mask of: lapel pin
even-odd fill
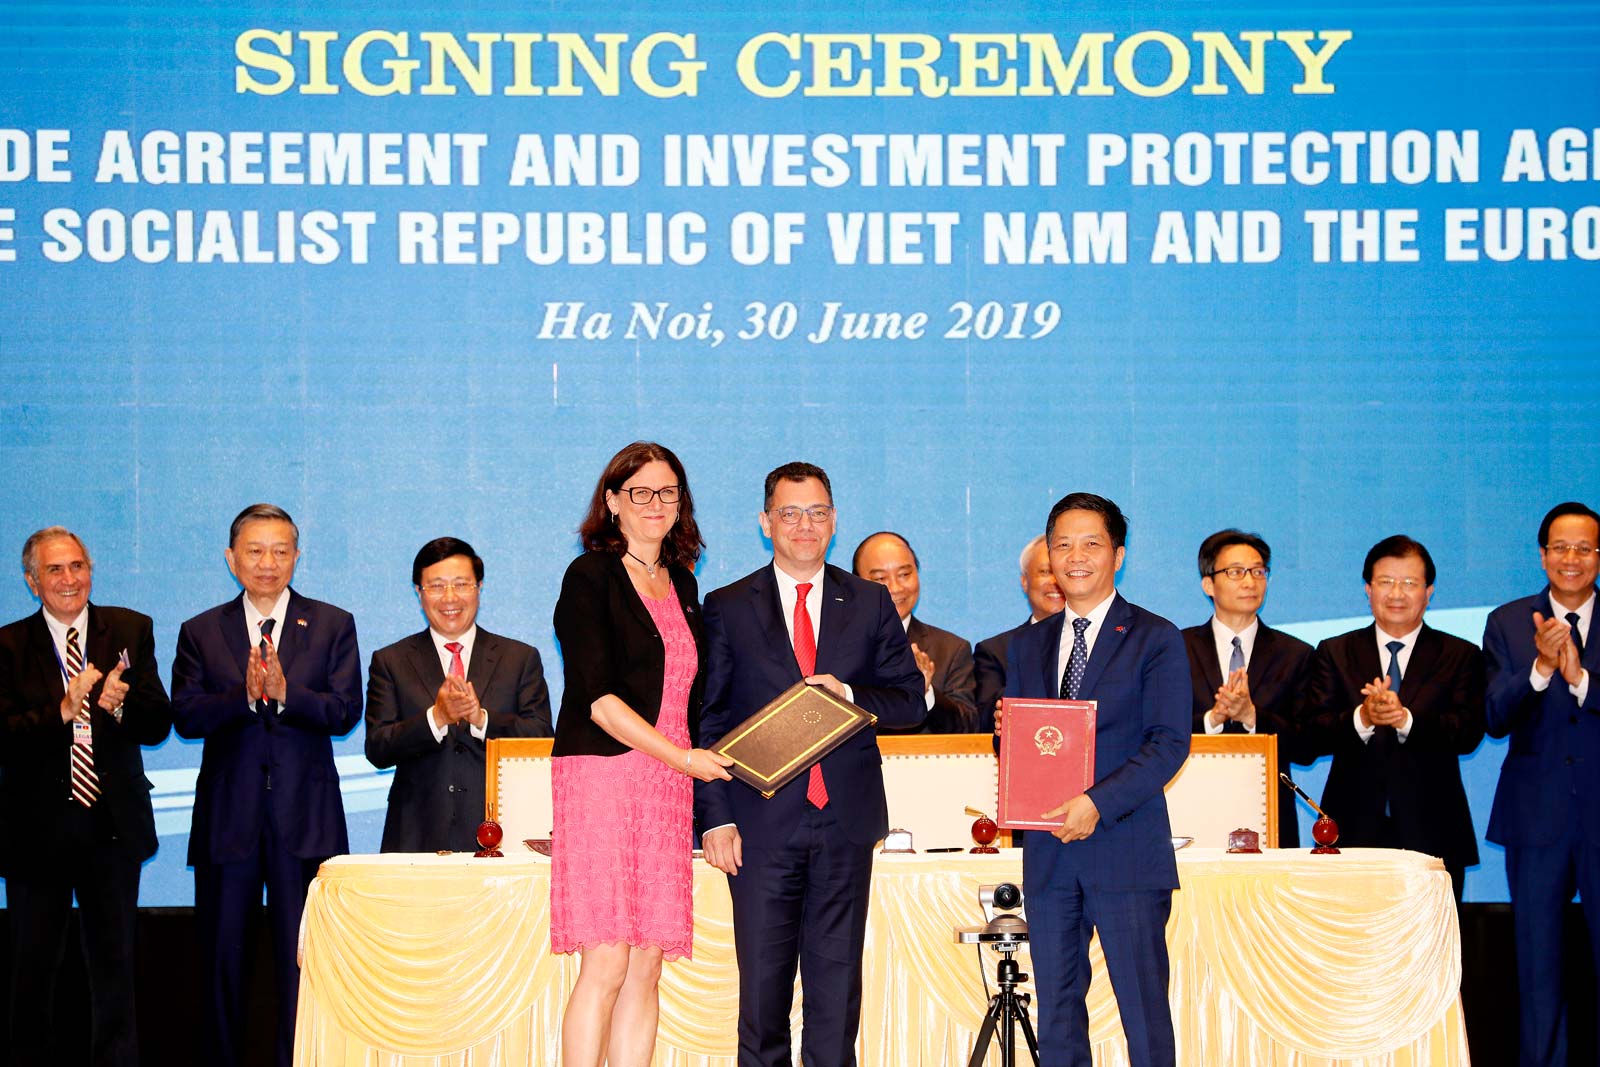
[[[1115,627],[1115,632],[1121,633],[1125,632],[1126,628],[1124,625],[1119,625]]]
[[[309,624],[302,618],[297,618],[295,621],[298,626],[305,627]]]

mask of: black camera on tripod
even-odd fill
[[[1035,1067],[1039,1064],[1038,1044],[1028,1014],[1029,994],[1016,992],[1016,985],[1028,980],[1028,975],[1020,971],[1014,955],[1029,939],[1027,923],[1023,913],[1023,893],[1013,882],[979,886],[979,903],[986,920],[985,926],[956,928],[954,932],[958,943],[986,944],[1001,954],[996,973],[998,992],[992,997],[977,1036],[969,1067],[982,1067],[997,1028],[1001,1034],[1000,1050],[1002,1067],[1015,1067],[1014,1033],[1019,1026],[1030,1050]]]
[[[998,916],[1008,913],[1014,913],[1025,921],[1025,911],[1023,907],[1023,896],[1021,888],[1015,884],[1010,882],[979,886],[979,902],[987,922],[992,923]]]

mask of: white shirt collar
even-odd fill
[[[1115,590],[1083,616],[1078,616],[1069,606],[1064,613],[1067,621],[1064,625],[1070,630],[1071,626],[1071,619],[1078,617],[1084,617],[1089,619],[1091,623],[1091,630],[1097,631],[1103,622],[1116,595]]]
[[[1087,653],[1092,656],[1096,640],[1116,594],[1114,589],[1112,593],[1083,616],[1077,615],[1069,605],[1062,614],[1062,633],[1058,648],[1058,675],[1064,672],[1069,659],[1075,636],[1072,620],[1080,617],[1088,619],[1090,623],[1084,633]]]
[[[1551,617],[1565,619],[1570,610],[1575,610],[1579,617],[1578,624],[1579,633],[1584,637],[1586,647],[1595,609],[1596,601],[1596,594],[1591,590],[1590,594],[1584,603],[1576,609],[1568,609],[1555,602],[1553,597],[1549,597],[1551,612]]]
[[[69,627],[77,630],[79,639],[79,651],[88,663],[87,630],[88,604],[86,604],[69,624],[61,622],[46,609],[42,612],[64,674],[66,659],[66,634]],[[101,665],[102,671],[109,671],[109,667]]]
[[[784,623],[789,632],[792,645],[794,616],[800,581],[787,573],[774,562],[772,568],[776,578]],[[824,583],[825,564],[819,564],[816,573],[804,580],[812,584],[805,601],[811,622],[814,640],[820,641],[820,619],[823,606],[822,587]]]
[[[1388,642],[1399,640],[1405,645],[1404,652],[1409,652],[1415,643],[1422,627],[1421,623],[1407,634],[1399,636],[1388,634],[1381,626],[1375,623],[1375,632],[1379,648],[1386,651]]]
[[[449,643],[459,643],[461,647],[460,653],[464,670],[470,670],[471,655],[474,648],[477,631],[475,622],[464,634],[454,638],[447,637],[430,626],[429,634],[433,642],[445,673],[448,674],[452,653],[444,647]]]
[[[1228,676],[1228,666],[1232,657],[1232,642],[1235,637],[1239,638],[1245,664],[1248,668],[1253,652],[1253,647],[1260,628],[1259,616],[1254,616],[1248,626],[1237,634],[1229,628],[1213,614],[1211,626],[1222,675],[1225,682]]]
[[[245,594],[243,598],[248,640],[251,645],[258,645],[261,638],[261,624],[266,617],[274,620],[271,637],[274,647],[281,647],[285,632],[287,607],[290,596],[289,588],[285,587],[277,599],[270,613],[263,615],[256,607],[249,595]]]
[[[790,575],[774,561],[772,568],[779,584],[780,591],[787,592],[792,599],[795,595],[795,590],[802,581],[809,582],[812,586],[811,594],[815,594],[820,590],[825,564],[820,564],[814,574],[805,579],[796,579]],[[808,604],[812,598],[808,595]]]

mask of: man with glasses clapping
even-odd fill
[[[1307,762],[1311,759],[1295,746],[1296,710],[1304,692],[1312,647],[1297,638],[1267,626],[1258,616],[1269,584],[1271,549],[1260,535],[1230,528],[1207,537],[1200,546],[1198,560],[1202,590],[1213,602],[1214,614],[1208,622],[1183,630],[1193,689],[1195,734],[1246,733],[1271,734],[1277,736],[1279,769],[1287,773],[1290,761]],[[1299,847],[1294,792],[1286,785],[1280,785],[1278,847]]]

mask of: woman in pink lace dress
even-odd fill
[[[691,891],[693,780],[727,779],[726,759],[693,746],[701,696],[700,609],[693,569],[703,547],[683,466],[670,449],[637,441],[614,456],[599,480],[579,532],[586,551],[567,570],[553,620],[563,656],[565,686],[554,744],[551,939],[553,952],[581,952],[580,970],[562,1024],[562,1063],[568,1067],[647,1065],[652,1059],[658,1020],[658,982],[662,960],[691,955],[693,922]]]

